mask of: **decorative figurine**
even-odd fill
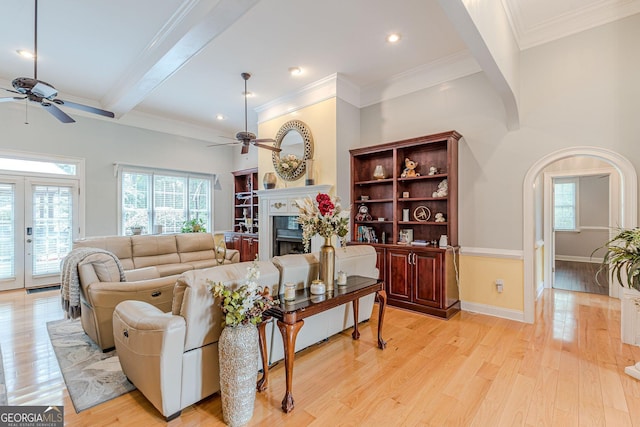
[[[435,214],[435,219],[434,221],[438,223],[439,222],[444,222],[446,221],[443,213],[439,212]]]
[[[371,221],[373,217],[369,214],[367,205],[361,204],[358,209],[358,213],[356,214],[355,219],[357,221]]]
[[[448,183],[447,179],[445,179],[439,183],[436,191],[432,193],[432,197],[434,198],[441,197],[446,197],[448,194]]]
[[[421,175],[416,171],[418,164],[418,163],[413,161],[408,158],[405,158],[405,168],[401,174],[401,178],[416,177]]]
[[[434,166],[431,166],[429,169],[428,175],[431,176],[436,175],[438,173],[438,169]]]

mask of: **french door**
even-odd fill
[[[72,242],[77,235],[78,225],[78,180],[15,176],[0,176],[0,290],[40,287],[59,283],[61,261],[72,248]]]

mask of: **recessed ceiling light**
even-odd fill
[[[399,41],[401,37],[400,34],[396,33],[393,33],[387,36],[387,42],[391,43],[395,43]]]
[[[293,76],[297,76],[301,74],[302,74],[302,69],[299,67],[290,67],[289,69],[289,73]]]
[[[19,49],[21,50],[16,50],[17,54],[25,58],[32,59],[35,57],[34,53],[31,52],[27,50]]]
[[[224,120],[225,118],[222,114],[218,114],[214,117],[218,120]]]

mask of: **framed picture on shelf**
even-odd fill
[[[400,243],[405,244],[410,244],[413,240],[413,229],[401,229],[400,232]]]

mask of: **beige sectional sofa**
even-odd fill
[[[178,416],[182,409],[220,390],[217,343],[221,330],[222,312],[207,287],[207,280],[233,285],[245,284],[246,268],[253,263],[244,262],[236,264],[186,272],[179,277],[170,311],[166,313],[150,304],[138,301],[124,301],[117,306],[113,315],[113,328],[116,348],[124,373],[151,403],[168,419]],[[317,277],[318,254],[278,256],[271,261],[259,261],[260,272],[259,285],[270,287],[272,295],[279,295],[282,283],[290,281],[305,289],[310,279]],[[345,304],[328,311],[306,318],[296,340],[296,351],[325,339],[353,325],[352,304]],[[376,253],[372,246],[358,245],[336,250],[336,270],[344,270],[347,274],[377,278]],[[267,327],[267,346],[271,361],[283,358],[282,341],[279,330],[273,327],[271,320]],[[360,298],[359,321],[368,320],[372,314],[374,294]]]
[[[112,320],[113,310],[118,303],[125,300],[136,300],[150,303],[164,312],[171,310],[174,286],[180,274],[186,271],[239,262],[239,252],[235,250],[221,250],[215,247],[213,235],[209,233],[186,233],[182,234],[93,237],[74,242],[74,248],[96,248],[108,251],[117,257],[124,270],[126,282],[120,281],[120,271],[113,257],[101,252],[92,253],[78,263],[78,275],[80,287],[81,321],[85,332],[104,350],[114,347]]]

